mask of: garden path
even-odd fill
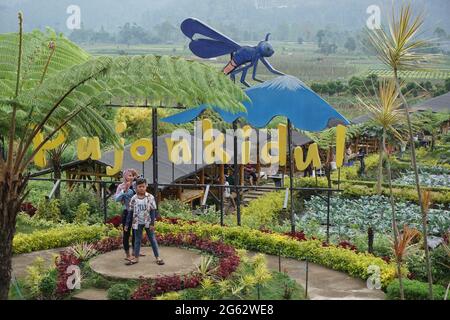
[[[309,263],[308,297],[312,300],[381,300],[385,299],[385,294],[380,290],[371,290],[367,288],[366,284],[363,280],[352,277],[345,273],[333,270],[313,263]],[[304,288],[306,287],[305,278],[306,280],[306,262],[282,257],[281,260],[281,271],[286,270],[289,276],[294,279]],[[279,269],[279,260],[278,256],[266,255],[269,268],[278,271]],[[257,252],[250,252],[251,256]]]
[[[364,300],[368,299],[375,300],[381,300],[385,298],[385,294],[380,290],[371,290],[366,287],[366,283],[360,279],[354,278],[345,273],[333,270],[327,268],[313,263],[309,263],[308,297],[312,300]],[[13,256],[13,269],[14,275],[18,278],[26,276],[26,267],[32,263],[38,257],[42,257],[49,266],[53,261],[53,256],[65,248],[58,248]],[[281,258],[281,271],[286,270],[289,275],[305,288],[306,287],[305,278],[305,262],[287,258]],[[183,256],[179,256],[178,252],[173,255],[166,255],[168,251],[164,256],[166,263],[165,267],[171,264],[180,267],[195,256],[184,257],[184,255],[189,253],[183,252]],[[279,266],[278,256],[266,255],[269,268],[273,270],[278,270]],[[145,248],[148,260],[152,255],[150,248]],[[250,252],[251,256],[257,253]],[[164,246],[164,250],[170,249]],[[188,250],[177,249],[181,251],[186,251]],[[173,257],[168,260],[169,256]],[[188,263],[191,265],[192,260]]]

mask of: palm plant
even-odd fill
[[[369,113],[369,115],[373,123],[382,129],[382,134],[380,140],[378,174],[378,178],[376,188],[378,194],[381,194],[383,176],[382,171],[385,151],[388,157],[389,156],[386,151],[386,137],[388,133],[390,133],[401,142],[403,138],[397,127],[405,121],[404,116],[399,99],[395,81],[382,80],[379,86],[378,93],[376,93],[376,99],[374,100],[365,99],[359,96],[357,98],[360,103]]]
[[[399,109],[401,104],[398,98],[398,92],[394,81],[389,81],[383,80],[378,87],[378,93],[375,102],[366,102],[360,97],[357,98],[363,106],[367,109],[373,122],[377,125],[382,128],[382,133],[379,159],[378,176],[376,188],[379,195],[381,195],[382,191],[383,163],[384,155],[386,152],[387,161],[388,177],[390,193],[390,200],[392,212],[392,225],[394,238],[397,242],[397,233],[395,206],[392,189],[391,173],[390,164],[389,153],[386,146],[386,134],[389,132],[394,135],[397,139],[402,140],[402,136],[396,128],[397,125],[403,121],[401,110]],[[372,235],[372,239],[368,239],[369,243],[369,252],[372,247],[373,239],[373,232],[368,235]],[[401,275],[398,276],[401,283]]]
[[[423,53],[423,49],[429,48],[429,42],[424,40],[418,39],[417,36],[424,22],[423,13],[413,17],[412,10],[410,5],[405,5],[401,7],[398,18],[393,11],[389,26],[389,33],[382,28],[368,32],[370,43],[377,53],[378,58],[393,71],[395,83],[404,108],[408,125],[409,140],[411,151],[411,161],[415,176],[416,186],[420,204],[422,195],[420,185],[413,134],[412,123],[408,103],[402,93],[399,78],[399,72],[405,70],[413,70],[421,67],[426,62],[430,60],[431,56]],[[422,229],[428,275],[429,289],[429,298],[433,296],[431,267],[427,239],[427,223],[423,206],[421,204],[422,220]]]
[[[402,281],[402,266],[407,255],[412,246],[413,240],[420,236],[420,232],[416,229],[410,228],[406,225],[404,225],[403,230],[400,234],[397,229],[397,231],[394,237],[393,250],[396,259],[397,265],[397,272],[399,279],[400,292],[401,300],[404,300],[404,293]]]
[[[0,135],[5,137],[5,156],[0,158],[0,299],[7,299],[10,285],[11,271],[12,243],[15,231],[16,218],[23,200],[26,196],[29,177],[29,164],[44,145],[59,133],[62,128],[66,128],[76,135],[93,136],[100,136],[111,141],[115,146],[120,147],[119,139],[109,122],[102,118],[96,109],[109,103],[113,98],[125,101],[146,101],[154,107],[177,106],[195,106],[199,104],[214,105],[234,111],[243,110],[242,102],[246,97],[242,90],[220,72],[204,64],[175,57],[154,56],[116,57],[101,57],[93,58],[80,48],[63,37],[49,31],[45,33],[38,31],[23,33],[23,16],[19,12],[19,32],[0,35]],[[32,144],[35,136],[42,133],[43,141],[32,150]]]

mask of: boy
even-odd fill
[[[135,233],[134,254],[134,258],[128,261],[125,265],[132,265],[138,263],[140,254],[141,245],[143,230],[144,229],[149,240],[158,265],[163,265],[164,261],[159,256],[159,250],[154,231],[155,231],[154,227],[156,211],[156,205],[154,197],[150,194],[146,192],[147,186],[146,179],[140,178],[136,182],[136,194],[131,198],[129,208],[129,214],[127,218],[127,222],[125,228],[129,228],[131,220],[132,222],[132,227]]]

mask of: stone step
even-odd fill
[[[89,288],[91,289],[83,289],[76,294],[71,298],[74,300],[108,300],[107,297],[107,290]]]

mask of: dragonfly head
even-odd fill
[[[261,56],[266,57],[270,57],[274,54],[274,50],[272,46],[268,41],[270,34],[269,32],[266,36],[265,40],[260,42],[258,45],[258,49]]]

